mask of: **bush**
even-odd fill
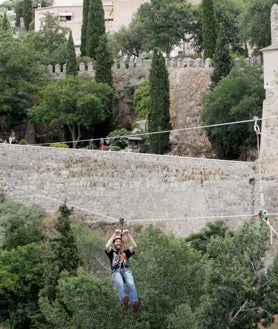
[[[57,143],[52,143],[51,142],[50,147],[63,148],[68,148],[69,146],[67,144],[63,143],[55,142]]]
[[[29,144],[27,140],[26,139],[22,139],[21,141],[20,139],[19,145],[28,145]]]

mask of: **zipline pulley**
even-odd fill
[[[270,232],[270,244],[272,244],[273,238],[273,233],[275,233],[278,238],[278,233],[273,227],[270,223],[268,219],[268,214],[266,210],[260,210],[255,213],[255,215],[256,217],[262,220],[269,226]]]

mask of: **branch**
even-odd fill
[[[247,299],[244,303],[239,309],[233,317],[232,316],[231,322],[237,317],[240,312],[242,312],[243,308],[245,307],[248,302]]]

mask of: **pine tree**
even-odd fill
[[[101,0],[90,0],[87,25],[86,48],[86,56],[87,56],[94,59],[96,58],[96,54],[99,43],[100,38],[105,34],[105,28],[104,11],[103,7],[102,2]]]
[[[221,24],[220,27],[220,33],[218,38],[217,41],[215,52],[213,59],[214,69],[211,77],[212,83],[211,89],[212,88],[224,77],[229,74],[229,73],[231,69],[231,58],[229,48],[229,43],[223,24]]]
[[[78,69],[76,56],[74,44],[72,35],[72,31],[70,31],[69,37],[67,42],[66,61],[66,74],[67,76],[70,75],[76,76],[78,73]]]
[[[113,62],[112,53],[108,45],[108,41],[105,33],[104,35],[100,37],[99,41],[99,45],[96,52],[96,71],[95,80],[98,82],[106,83],[110,86],[113,87],[113,83],[112,68]]]
[[[41,294],[46,297],[51,302],[56,299],[56,288],[58,280],[62,271],[67,270],[71,275],[75,275],[77,273],[77,269],[80,263],[80,259],[78,255],[77,245],[71,228],[70,217],[72,210],[67,207],[64,203],[59,209],[60,215],[56,224],[55,227],[59,235],[51,241],[49,247],[48,259],[47,260],[48,266],[46,267],[45,280],[45,286]]]
[[[33,5],[32,0],[23,0],[23,18],[24,24],[26,31],[29,31],[30,27],[30,24],[33,20]]]
[[[169,85],[169,81],[168,72],[166,67],[165,60],[160,50],[155,49],[153,55],[149,79],[150,105],[148,119],[148,124],[149,132],[168,131],[163,133],[155,134],[150,134],[150,142],[151,148],[153,152],[158,154],[163,153],[169,148],[169,130],[171,129],[169,108],[170,106]]]
[[[87,36],[88,18],[89,8],[90,4],[90,0],[83,0],[83,15],[81,31],[81,39],[80,52],[82,57],[86,56],[86,50]]]
[[[211,58],[212,60],[215,50],[218,31],[218,24],[215,16],[213,4],[213,0],[202,0],[202,36],[203,42],[204,58]]]

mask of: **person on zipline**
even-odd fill
[[[139,307],[138,297],[136,287],[134,281],[133,274],[129,265],[129,259],[135,252],[137,245],[130,233],[129,230],[123,230],[121,235],[121,229],[116,229],[111,237],[107,242],[105,248],[105,252],[110,259],[111,273],[111,278],[113,283],[116,287],[118,291],[118,296],[120,301],[124,308],[124,310],[128,310],[130,304],[131,306],[132,304],[133,312],[137,312]],[[130,243],[130,247],[124,250],[124,234],[129,239]],[[129,295],[126,295],[125,290],[125,283],[128,289]]]

